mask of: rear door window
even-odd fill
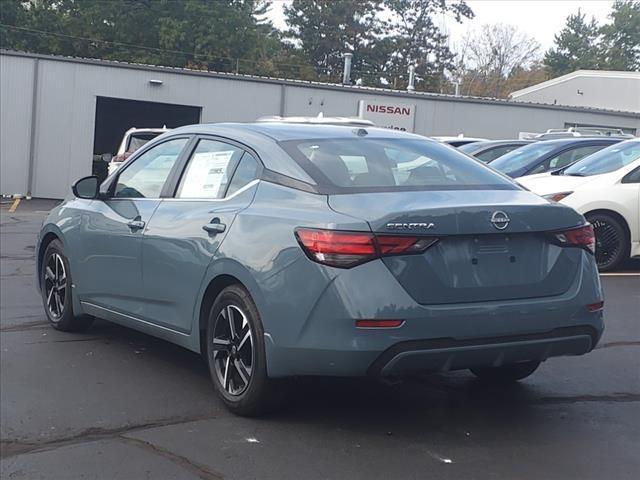
[[[227,197],[236,192],[257,178],[259,165],[255,157],[247,152],[245,152],[242,157],[240,162],[235,171],[226,193]]]
[[[591,145],[587,146],[581,146],[564,152],[548,160],[547,169],[556,169],[564,167],[581,159],[603,148],[603,145]]]
[[[236,166],[244,151],[237,147],[217,140],[201,139],[188,162],[178,188],[176,198],[187,198],[214,199],[223,197]]]

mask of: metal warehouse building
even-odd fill
[[[537,132],[570,126],[603,126],[621,128],[634,134],[640,131],[640,114],[628,112],[421,93],[217,73],[95,60],[37,55],[0,50],[0,194],[24,194],[46,198],[64,198],[69,191],[69,185],[78,178],[91,173],[93,155],[114,152],[125,130],[131,127],[170,127],[199,122],[244,122],[268,115],[302,115],[355,116],[360,113],[380,125],[406,129],[424,135],[464,135],[491,138],[515,138],[521,132]]]
[[[517,101],[521,101],[552,104],[562,103],[563,105],[578,106],[586,106],[606,109],[630,111],[640,113],[640,72],[578,70],[571,73],[511,93],[510,98]]]

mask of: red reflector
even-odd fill
[[[595,253],[595,247],[596,241],[594,231],[592,225],[589,224],[578,228],[565,231],[560,233],[556,233],[556,237],[560,242],[562,244],[568,246],[573,246],[582,247],[588,249],[591,253]]]
[[[604,301],[600,301],[592,304],[587,305],[588,310],[591,312],[602,310],[604,305]]]
[[[356,328],[396,328],[401,326],[405,322],[402,320],[356,320]]]
[[[409,249],[418,241],[418,237],[408,236],[399,236],[381,235],[376,238],[381,254],[390,254],[401,253]]]

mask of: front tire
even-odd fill
[[[73,311],[72,292],[72,281],[68,259],[65,255],[62,243],[58,240],[53,240],[46,248],[41,267],[40,280],[42,299],[45,312],[51,325],[58,330],[68,332],[78,332],[87,330],[93,323],[94,318],[87,315],[75,315]]]
[[[586,215],[586,219],[593,225],[594,231],[596,238],[596,247],[595,256],[597,265],[600,271],[604,272],[614,270],[624,261],[630,257],[630,240],[624,227],[618,219],[611,215],[604,213],[594,213]]]
[[[274,406],[274,394],[273,381],[267,377],[264,331],[259,313],[248,291],[240,285],[233,285],[224,289],[217,297],[210,311],[207,327],[207,359],[211,377],[218,394],[230,411],[240,416],[255,416],[266,412]]]
[[[495,367],[490,367],[472,368],[471,372],[482,380],[492,383],[511,383],[525,378],[529,376],[537,369],[541,362],[534,361],[530,361]]]

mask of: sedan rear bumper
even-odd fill
[[[428,372],[440,372],[477,367],[497,367],[508,364],[527,361],[543,361],[550,357],[568,355],[581,355],[593,350],[599,338],[599,334],[594,328],[587,326],[558,328],[548,333],[476,339],[458,340],[449,338],[400,342],[387,349],[372,363],[367,372],[371,376],[400,376]]]

